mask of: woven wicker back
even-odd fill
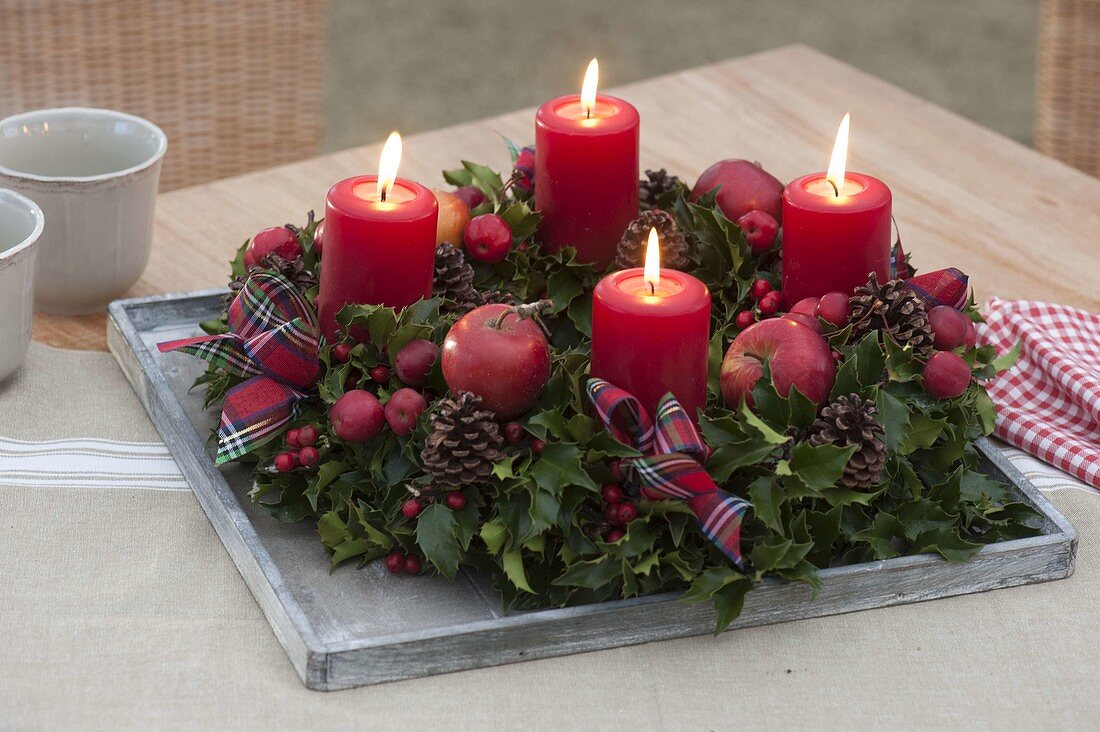
[[[0,116],[37,108],[74,105],[114,108],[148,118],[164,128],[170,142],[161,177],[162,190],[198,183],[317,154],[321,140],[326,0],[0,0]]]
[[[1039,150],[1093,175],[1100,176],[1100,0],[1042,0],[1041,8],[1038,57],[1035,142]]]

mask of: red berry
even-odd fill
[[[636,506],[633,503],[625,502],[618,505],[617,512],[618,523],[622,524],[626,524],[635,519],[638,514]]]
[[[351,390],[340,397],[330,409],[329,416],[333,431],[340,439],[353,443],[360,443],[368,441],[380,433],[385,423],[384,409],[378,399],[371,393],[361,390]]]
[[[515,421],[509,421],[504,426],[504,435],[507,441],[512,444],[516,444],[522,440],[525,434],[524,429],[520,423]]]
[[[301,465],[305,467],[313,467],[319,464],[320,460],[319,453],[315,447],[307,446],[298,451],[298,459]]]
[[[623,491],[619,485],[612,483],[610,484],[605,484],[601,489],[601,495],[604,501],[609,504],[617,504],[621,502],[623,498]]]
[[[388,383],[391,373],[389,368],[384,365],[377,365],[370,370],[369,375],[373,382],[379,385],[384,385]]]
[[[303,446],[300,440],[300,429],[292,429],[287,432],[285,439],[287,445],[295,448]]]
[[[610,504],[605,507],[603,514],[604,518],[609,524],[618,525],[622,523],[619,517],[619,509],[623,504]]]
[[[839,363],[843,357],[841,352],[836,349],[831,349],[831,356],[834,362]]]
[[[453,194],[462,200],[471,210],[487,200],[486,195],[478,188],[474,186],[464,186],[454,190]]]
[[[735,322],[736,327],[743,330],[753,324],[756,320],[755,314],[750,310],[745,310],[740,312],[736,315]]]
[[[512,243],[512,232],[506,221],[501,216],[494,214],[484,214],[473,217],[467,225],[464,236],[466,250],[472,259],[489,263],[496,263],[502,261],[507,255]]]
[[[297,436],[298,444],[303,447],[310,447],[315,446],[318,438],[318,430],[312,424],[307,424],[297,430]]]
[[[313,248],[317,257],[323,257],[324,237],[325,224],[323,220],[315,227],[313,242]]]
[[[426,384],[432,367],[439,353],[439,347],[430,340],[422,339],[414,339],[402,347],[395,357],[395,364],[397,376],[406,384],[413,387],[421,387]]]
[[[294,454],[290,452],[282,452],[275,455],[274,463],[276,470],[283,473],[290,472],[296,465],[296,459]]]
[[[399,551],[395,550],[386,556],[385,565],[388,571],[394,574],[398,574],[404,571],[406,562],[405,556]]]
[[[418,575],[421,571],[422,568],[420,559],[414,555],[408,555],[404,561],[404,570],[407,574],[414,575]]]
[[[938,350],[949,351],[966,344],[970,327],[972,327],[972,321],[962,313],[949,306],[942,305],[931,308],[926,316],[932,329],[934,337],[934,347]]]
[[[266,228],[259,232],[253,237],[246,250],[244,262],[247,267],[259,266],[267,256],[274,254],[284,259],[291,260],[297,259],[302,253],[301,247],[295,234],[284,226]]]
[[[752,210],[741,216],[737,222],[745,236],[751,250],[758,254],[767,251],[771,247],[778,233],[779,228],[778,223],[772,215],[764,211],[758,210]]]
[[[404,516],[410,519],[416,518],[423,511],[423,506],[419,500],[415,498],[410,498],[404,502],[401,509]]]
[[[609,468],[614,481],[621,482],[623,478],[622,461],[617,459],[609,463]]]
[[[778,311],[780,303],[780,297],[778,292],[773,291],[766,294],[759,302],[758,307],[761,315],[768,316],[775,315]]]
[[[352,368],[349,371],[345,379],[344,385],[345,391],[350,391],[356,389],[361,378],[362,374],[358,369]]]
[[[536,454],[541,454],[545,446],[545,442],[540,439],[536,439],[532,441],[531,446],[532,451]]]
[[[969,366],[963,358],[952,351],[939,351],[930,358],[925,366],[922,375],[923,387],[928,394],[938,399],[946,399],[958,397],[965,392],[971,382],[971,371]]]
[[[851,312],[849,295],[843,292],[836,291],[827,293],[821,297],[815,309],[815,314],[837,328],[845,326],[848,322]]]
[[[616,528],[607,532],[605,538],[605,542],[610,543],[615,543],[622,539],[625,535],[625,532],[621,529]]]
[[[445,503],[448,508],[454,511],[461,511],[467,504],[466,497],[460,492],[455,491],[447,494],[445,499]]]
[[[337,362],[344,363],[349,362],[353,345],[348,343],[337,343],[332,350],[332,356]]]
[[[750,295],[752,299],[758,301],[773,290],[772,284],[768,281],[764,279],[758,279],[753,282],[750,291]]]

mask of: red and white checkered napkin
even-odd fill
[[[988,323],[979,326],[979,340],[995,345],[999,352],[1009,350],[1017,341],[1021,341],[1021,354],[1017,365],[991,382],[989,392],[998,409],[996,435],[1005,440],[1100,490],[1100,316],[1070,307],[1029,301],[1004,301],[993,298],[984,314]]]

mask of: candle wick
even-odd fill
[[[590,107],[586,107],[586,119],[590,119],[591,117],[591,111],[592,111]]]
[[[839,191],[837,186],[835,182],[831,179],[827,177],[827,183],[833,188],[835,197],[839,197]]]
[[[380,191],[380,199],[381,203],[386,201],[386,196],[387,192],[385,188],[383,187]]]
[[[655,296],[655,284],[652,282],[648,282],[651,292],[651,296]]]

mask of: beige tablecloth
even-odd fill
[[[150,478],[158,487],[137,484],[111,485],[111,468],[95,468],[88,488],[79,475],[50,482],[8,478],[0,484],[0,729],[232,728],[237,729],[360,728],[716,729],[775,728],[1094,728],[1100,718],[1100,697],[1095,688],[1100,662],[1100,496],[1081,490],[1055,490],[1049,495],[1081,531],[1077,574],[1065,581],[732,632],[721,636],[677,640],[332,693],[311,692],[303,687],[195,499],[186,488]],[[68,438],[153,442],[157,435],[109,355],[59,351],[35,345],[20,376],[0,388],[0,437],[26,441]],[[1075,483],[1042,475],[1048,489]],[[105,460],[99,447],[73,453]]]

